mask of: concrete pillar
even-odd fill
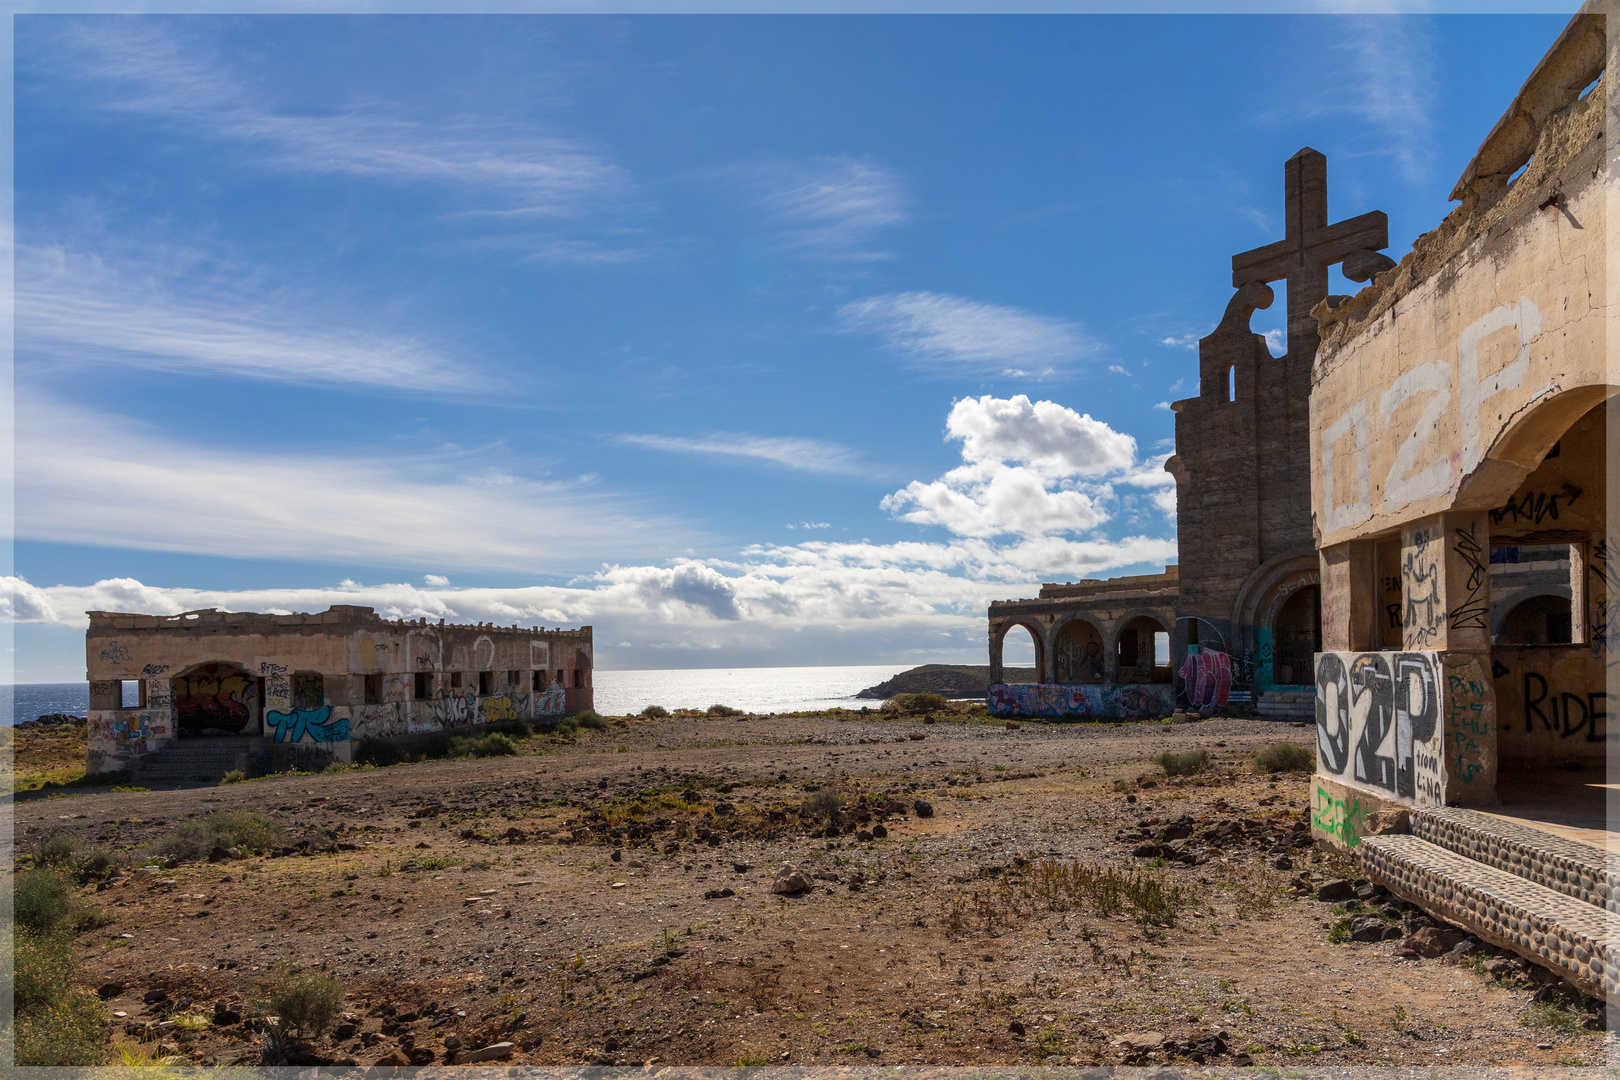
[[[1320,551],[1322,651],[1365,651],[1375,647],[1375,637],[1380,611],[1374,541],[1351,541]]]
[[[989,620],[989,680],[992,685],[1004,683],[1004,672],[1002,632],[1003,623],[998,620]]]
[[[1036,682],[1042,684],[1055,681],[1055,663],[1056,635],[1052,633],[1052,616],[1047,616],[1047,625],[1042,626],[1038,620],[1030,624],[1034,632],[1036,657]]]

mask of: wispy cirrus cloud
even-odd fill
[[[598,200],[628,198],[635,189],[628,172],[572,140],[521,124],[471,115],[450,115],[421,121],[388,102],[363,102],[318,113],[275,108],[254,94],[243,76],[209,57],[205,43],[183,39],[166,26],[104,20],[69,22],[59,37],[64,63],[58,70],[72,70],[107,89],[99,104],[106,110],[139,114],[183,127],[190,134],[237,142],[252,149],[245,159],[257,166],[367,177],[390,183],[426,182],[485,191],[497,199],[482,211],[509,216],[554,216],[577,211]]]
[[[980,375],[1040,378],[1056,376],[1103,351],[1077,324],[1014,308],[989,304],[943,294],[921,291],[874,297],[849,303],[838,309],[838,318],[844,330],[878,335],[888,349],[902,356],[910,367],[941,377]]]
[[[857,453],[849,448],[824,441],[797,437],[765,436],[737,433],[716,433],[696,437],[638,434],[618,435],[617,441],[664,452],[759,460],[802,471],[851,475],[868,475],[872,469],[861,462]]]
[[[104,364],[214,376],[225,374],[302,384],[344,383],[425,391],[476,391],[486,382],[485,373],[434,343],[419,338],[357,325],[356,320],[323,310],[312,298],[264,292],[248,281],[203,281],[161,265],[122,263],[50,246],[18,249],[15,294],[16,342],[20,358],[47,357],[55,364]]]
[[[216,555],[527,573],[569,573],[598,561],[603,550],[652,556],[693,543],[690,525],[594,490],[586,482],[543,482],[502,469],[505,460],[474,452],[370,456],[348,450],[299,447],[276,452],[243,451],[181,441],[136,421],[32,395],[17,411],[16,507],[18,536],[43,541]]]
[[[754,193],[755,204],[769,215],[779,248],[817,259],[863,261],[891,257],[887,251],[873,245],[880,230],[907,221],[910,202],[898,174],[869,160],[839,157],[804,161],[774,160],[741,168],[738,174]]]

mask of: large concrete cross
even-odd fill
[[[1363,252],[1376,252],[1388,245],[1387,216],[1378,210],[1336,224],[1328,225],[1326,157],[1308,146],[1288,160],[1285,167],[1286,239],[1233,257],[1233,286],[1286,279],[1288,354],[1308,361],[1313,358],[1319,341],[1316,321],[1309,312],[1328,295],[1328,267]]]

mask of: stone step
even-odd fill
[[[1462,807],[1433,807],[1413,811],[1411,822],[1412,834],[1426,841],[1608,911],[1620,914],[1620,853],[1612,854],[1595,846],[1569,840],[1529,827]]]
[[[1357,848],[1366,875],[1403,898],[1493,944],[1512,951],[1563,976],[1587,994],[1614,1002],[1620,999],[1620,916],[1410,834],[1387,834],[1363,838]]]

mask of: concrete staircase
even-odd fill
[[[1366,876],[1433,914],[1559,974],[1587,994],[1620,1005],[1620,856],[1465,808],[1439,807],[1413,810],[1411,833],[1364,837],[1357,847]]]
[[[232,770],[246,767],[249,759],[264,748],[264,740],[257,737],[209,737],[175,740],[140,763],[133,771],[133,782],[143,786],[175,786],[194,783],[215,783]]]
[[[1262,691],[1254,709],[1255,714],[1261,717],[1292,720],[1313,720],[1315,716],[1315,689],[1296,691]]]

